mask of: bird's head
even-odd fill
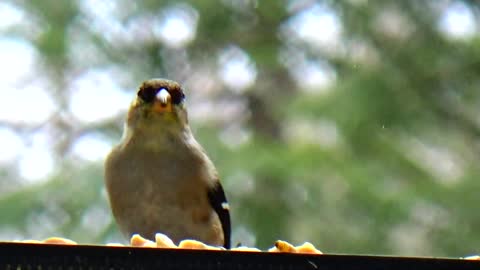
[[[136,97],[132,103],[129,110],[127,120],[127,128],[135,130],[152,130],[156,131],[167,130],[181,130],[188,127],[188,120],[184,102],[185,96],[182,88],[180,84],[174,81],[163,79],[150,79],[142,83],[137,91]]]

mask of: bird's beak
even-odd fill
[[[162,88],[157,94],[154,102],[153,109],[155,111],[160,113],[167,112],[172,112],[171,96],[169,92],[166,89]]]

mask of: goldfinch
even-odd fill
[[[220,183],[217,171],[204,150],[194,137],[188,123],[184,91],[179,83],[164,79],[150,79],[140,85],[136,96],[129,109],[121,142],[108,155],[105,162],[105,183],[112,212],[120,231],[129,238],[135,233],[154,240],[157,232],[167,234],[176,244],[185,239],[192,239],[201,241],[207,244],[230,248],[231,225],[228,205],[224,191]]]

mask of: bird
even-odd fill
[[[231,221],[228,203],[215,166],[202,147],[195,138],[190,128],[186,109],[184,89],[178,82],[166,79],[155,78],[144,81],[138,88],[136,96],[131,104],[126,117],[123,134],[119,144],[114,147],[105,159],[104,180],[112,213],[119,229],[129,239],[134,233],[153,240],[156,233],[162,233],[168,236],[177,244],[182,240],[191,239],[201,241],[206,244],[230,248]]]

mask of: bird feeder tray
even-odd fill
[[[79,269],[88,269],[93,270],[104,269],[239,269],[320,269],[324,270],[333,269],[370,269],[409,270],[474,269],[480,269],[480,261],[473,260],[446,258],[377,256],[318,254],[278,253],[202,250],[121,247],[100,246],[88,245],[61,245],[6,242],[0,242],[0,269],[12,270],[27,269],[31,270],[64,269],[72,270]]]

